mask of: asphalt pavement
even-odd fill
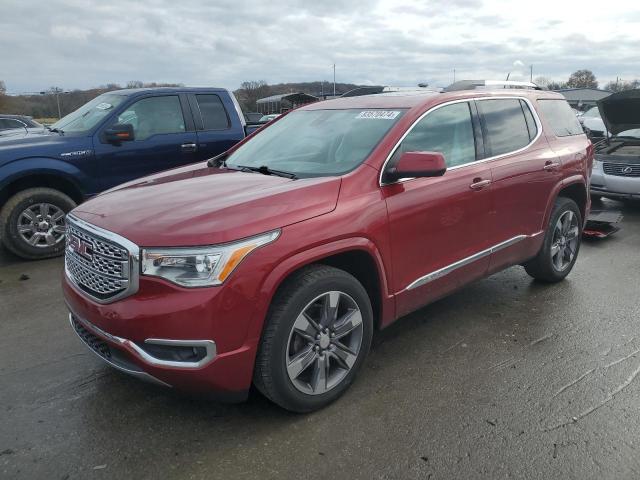
[[[622,230],[607,240],[584,242],[574,272],[561,284],[545,285],[532,281],[519,266],[472,285],[401,320],[375,336],[372,351],[354,386],[340,400],[316,414],[298,415],[285,412],[255,393],[245,404],[229,405],[215,403],[138,381],[103,365],[78,339],[69,326],[60,288],[62,259],[26,263],[4,252],[0,253],[0,479],[297,479],[301,478],[400,479],[488,478],[549,479],[619,479],[640,477],[640,307],[638,302],[640,273],[640,207],[605,200],[605,208],[623,210]]]

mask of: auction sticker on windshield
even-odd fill
[[[355,118],[362,119],[380,119],[391,120],[396,118],[400,113],[399,111],[370,110],[372,111],[363,111],[358,114]]]
[[[104,103],[104,102],[99,104],[94,108],[101,110],[107,110],[113,107],[112,106],[112,105],[108,103]]]

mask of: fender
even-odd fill
[[[588,199],[588,196],[585,181],[583,175],[578,174],[567,177],[557,184],[549,197],[549,201],[547,205],[542,227],[542,231],[546,231],[555,202],[558,197],[561,190],[571,185],[580,184],[584,189]],[[583,220],[583,222],[586,222],[586,214]],[[588,203],[586,211],[588,212]]]
[[[46,157],[31,157],[12,161],[0,167],[0,190],[4,189],[8,185],[19,179],[35,175],[48,175],[60,177],[72,183],[84,197],[88,193],[82,186],[92,181],[80,170],[75,166],[62,160]]]
[[[372,241],[363,237],[351,237],[320,245],[287,258],[276,266],[268,275],[262,284],[258,295],[259,301],[254,311],[247,334],[246,343],[254,345],[259,342],[262,332],[268,309],[277,290],[282,283],[291,273],[300,268],[323,258],[349,251],[360,250],[371,255],[377,268],[380,281],[381,299],[381,312],[380,325],[385,326],[392,322],[395,317],[395,297],[389,294],[386,270],[378,249]]]

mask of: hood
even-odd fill
[[[627,130],[636,129],[640,128],[640,89],[629,90],[613,94],[597,102],[601,116],[609,132],[615,135]]]
[[[73,215],[95,225],[116,233],[141,246],[192,246],[224,243],[272,230],[330,212],[336,207],[341,180],[336,177],[292,180],[287,178],[208,167],[204,164],[197,164],[146,177],[113,189],[96,197],[73,210]]]

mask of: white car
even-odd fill
[[[640,198],[640,90],[630,90],[611,95],[599,102],[603,117],[604,130],[611,134],[595,144],[595,156],[590,185],[591,197],[595,199],[601,197],[625,199]]]
[[[596,106],[591,108],[579,117],[579,121],[583,124],[584,127],[590,131],[593,137],[605,137],[608,132],[600,114],[599,108]]]

